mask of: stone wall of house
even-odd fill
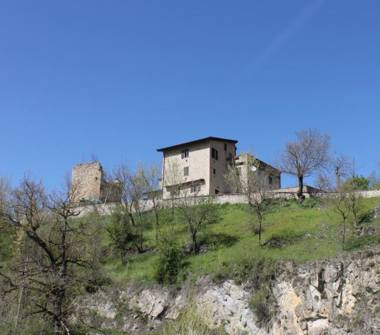
[[[236,147],[234,143],[225,142],[219,141],[210,141],[210,185],[209,194],[214,195],[218,193],[222,194],[230,192],[230,188],[226,182],[225,177],[228,172],[229,167],[233,162],[236,155]],[[218,159],[212,158],[211,153],[212,147],[218,151]]]
[[[169,199],[173,196],[169,193],[172,191],[178,191],[179,186],[169,187],[175,185],[184,184],[184,186],[180,188],[180,193],[190,193],[190,184],[185,187],[186,183],[190,183],[196,181],[198,181],[200,188],[197,194],[202,195],[206,195],[209,193],[210,183],[210,166],[209,168],[210,154],[209,143],[205,142],[194,144],[188,147],[175,148],[164,152],[163,167],[163,180],[162,184],[163,190],[163,199]],[[188,157],[182,157],[181,154],[184,149],[189,149]],[[187,177],[184,173],[185,168],[189,168]]]
[[[235,161],[235,164],[239,172],[242,184],[246,185],[248,180],[248,176],[253,172],[255,172],[259,182],[264,187],[269,190],[276,190],[281,188],[281,172],[273,167],[257,160],[251,155],[246,153],[244,153],[239,155]],[[249,171],[251,168],[251,172]]]

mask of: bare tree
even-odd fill
[[[335,156],[332,160],[332,165],[334,170],[335,180],[335,189],[339,192],[342,186],[342,180],[348,176],[353,168],[352,165],[351,161],[348,157],[341,155],[339,156]]]
[[[27,253],[21,253],[18,260],[12,263],[11,268],[7,271],[0,271],[0,276],[5,293],[10,293],[15,291],[28,292],[29,303],[31,307],[30,313],[41,315],[52,324],[52,328],[55,334],[70,334],[70,328],[68,318],[72,307],[70,303],[75,292],[86,284],[86,276],[93,268],[93,259],[88,250],[89,240],[93,238],[83,221],[74,220],[79,214],[72,199],[76,196],[69,186],[64,194],[47,195],[42,183],[25,178],[19,187],[10,194],[2,196],[0,200],[0,217],[2,221],[14,228],[27,246]],[[17,320],[14,326],[17,327]]]
[[[340,216],[342,227],[341,238],[342,236],[342,247],[343,251],[345,249],[347,230],[347,225],[350,215],[351,211],[349,199],[349,193],[345,192],[341,187],[338,192],[336,197],[332,201],[335,212]]]
[[[343,185],[345,180],[352,172],[353,167],[352,164],[352,159],[346,156],[342,155],[336,155],[330,159],[330,163],[324,170],[319,172],[316,181],[316,186],[320,189],[325,191],[334,192],[339,192]]]
[[[172,209],[175,207],[175,202],[177,198],[181,197],[181,185],[183,180],[183,176],[180,168],[177,162],[168,162],[164,168],[163,175],[163,180],[162,189],[168,189],[170,196],[169,198]]]
[[[175,162],[168,163],[164,172],[164,183],[162,186],[170,191],[170,200],[172,211],[172,219],[175,219],[176,215],[178,212],[180,220],[187,226],[189,237],[191,244],[190,251],[194,254],[199,253],[200,249],[199,235],[208,224],[212,224],[218,220],[218,212],[216,207],[213,202],[213,198],[209,196],[203,196],[199,194],[199,184],[190,182],[183,183],[184,179],[178,164]]]
[[[361,195],[357,190],[356,184],[353,182],[356,176],[354,160],[351,160],[346,157],[341,156],[333,160],[333,169],[336,180],[335,188],[336,190],[336,196],[332,200],[333,205],[335,210],[339,215],[341,219],[343,227],[342,234],[342,242],[343,250],[345,247],[345,242],[349,228],[353,228],[356,233],[361,234],[363,231],[362,221],[366,214],[365,207],[363,203],[363,199]]]
[[[211,197],[197,197],[196,194],[191,195],[183,189],[182,197],[178,200],[177,205],[180,217],[187,227],[188,232],[191,243],[190,251],[194,254],[198,254],[200,250],[199,237],[199,233],[208,225],[214,223],[218,221],[218,214],[216,206],[215,206]]]
[[[128,216],[138,238],[135,244],[138,252],[140,253],[144,252],[144,232],[146,223],[144,215],[145,207],[144,209],[145,204],[143,201],[145,190],[142,180],[135,174],[131,172],[127,165],[122,164],[113,172],[113,178],[119,182],[121,195],[121,204],[115,210],[122,212]]]
[[[318,130],[309,129],[296,132],[296,141],[287,143],[283,154],[281,166],[283,171],[292,175],[295,175],[298,179],[298,190],[297,194],[300,199],[303,199],[304,178],[311,176],[313,173],[326,167],[330,160],[329,154],[330,142],[329,136],[321,134]]]
[[[260,175],[261,166],[261,162],[252,155],[248,154],[246,162],[241,167],[231,166],[226,176],[226,181],[232,190],[234,192],[244,195],[248,204],[251,213],[254,214],[258,225],[257,230],[260,245],[261,245],[262,233],[262,228],[268,208],[268,200],[272,197],[272,193],[269,191],[267,181],[266,183],[265,176]]]
[[[155,232],[156,243],[158,242],[160,229],[160,214],[162,206],[162,202],[161,201],[162,195],[159,189],[159,183],[160,173],[159,169],[155,166],[149,167],[139,167],[137,175],[141,179],[148,204],[148,209],[152,211],[154,216],[154,220]]]

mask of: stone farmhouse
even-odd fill
[[[162,175],[158,192],[164,200],[185,195],[204,196],[210,196],[232,194],[231,190],[225,180],[226,175],[230,166],[237,166],[241,178],[247,178],[250,154],[243,154],[237,155],[237,140],[215,137],[207,137],[158,149],[156,150],[163,153],[162,166]],[[86,204],[91,203],[109,203],[121,201],[121,189],[119,181],[107,181],[101,163],[97,162],[78,164],[72,168],[72,188],[74,192],[75,202]],[[269,190],[277,190],[281,188],[281,172],[277,169],[262,161],[255,158],[258,163],[255,170]]]
[[[238,169],[241,180],[248,180],[249,169],[253,169],[253,171],[257,174],[258,178],[263,186],[267,189],[272,191],[275,190],[279,190],[281,187],[281,171],[257,158],[253,158],[253,156],[249,154],[244,153],[237,156],[235,160],[235,165]],[[251,161],[254,160],[255,164],[249,164],[249,161]]]
[[[180,197],[186,194],[201,196],[224,194],[230,194],[231,191],[225,180],[225,176],[228,171],[229,166],[236,165],[240,172],[241,178],[246,178],[248,172],[247,170],[248,154],[244,154],[237,156],[237,150],[236,148],[237,140],[214,137],[208,137],[175,145],[158,149],[158,151],[163,153],[161,186],[163,199],[169,199],[173,197]],[[275,168],[264,162],[256,159],[259,163],[256,169],[258,174],[270,191],[281,188],[281,172]]]

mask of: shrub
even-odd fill
[[[345,182],[344,187],[354,190],[368,190],[370,185],[370,180],[367,178],[363,176],[354,176]]]
[[[268,323],[272,317],[273,313],[271,310],[271,296],[270,292],[269,287],[265,285],[252,295],[249,305],[251,309],[255,314],[257,318],[259,323]]]
[[[364,236],[357,237],[359,236],[354,236],[348,239],[347,243],[346,244],[346,251],[351,251],[359,249],[368,246],[378,244],[380,243],[380,236],[376,235],[364,235]]]
[[[310,209],[312,208],[316,208],[321,206],[322,200],[320,198],[314,197],[309,197],[311,198],[307,198],[303,201],[300,204],[301,207]]]
[[[206,323],[204,319],[197,308],[191,306],[181,313],[177,320],[173,321],[167,323],[160,333],[160,335],[187,335],[191,334],[198,335],[226,335],[226,333],[222,327],[215,329],[210,329]]]
[[[159,258],[157,263],[157,267],[155,273],[155,279],[161,284],[175,284],[181,271],[185,266],[184,258],[185,258],[183,250],[174,243],[169,241],[164,241],[161,245],[159,252]]]
[[[206,246],[208,251],[209,250],[215,250],[222,247],[230,247],[235,244],[238,240],[238,238],[232,235],[227,234],[223,233],[209,233],[200,240],[200,245],[202,246]]]
[[[114,253],[118,254],[123,264],[127,263],[127,258],[126,258],[128,250],[135,248],[138,249],[140,242],[141,235],[136,231],[136,227],[133,226],[128,213],[118,209],[112,213],[110,219],[110,223],[107,227],[107,231],[109,236]]]
[[[303,237],[304,235],[303,233],[299,233],[287,230],[282,232],[276,233],[271,235],[264,244],[266,246],[272,248],[282,248],[288,245],[290,245],[294,243]]]
[[[276,262],[268,258],[262,257],[257,258],[244,258],[236,262],[232,263],[223,263],[223,267],[219,271],[214,274],[213,279],[217,281],[222,281],[226,279],[233,279],[238,284],[245,282],[249,282],[253,288],[258,289],[261,287],[261,283],[269,282],[275,279],[276,271]]]
[[[98,291],[101,287],[108,286],[112,284],[112,280],[106,275],[102,269],[94,269],[88,279],[85,288],[86,292],[90,293],[94,293]]]

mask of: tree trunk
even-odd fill
[[[197,232],[193,232],[192,235],[192,249],[194,250],[192,250],[194,254],[198,254],[199,251],[199,247],[197,241]]]
[[[347,221],[345,217],[343,221],[343,226],[342,241],[342,249],[345,250],[345,246],[346,232],[346,221]]]
[[[262,229],[262,220],[259,220],[259,246],[260,246],[262,245],[261,241]]]
[[[304,198],[303,192],[304,186],[304,177],[303,175],[299,175],[298,178],[298,188],[297,197],[302,201]]]
[[[156,243],[158,243],[159,237],[159,214],[157,209],[156,207],[154,211],[155,215],[155,229],[156,227],[155,235]]]
[[[340,191],[341,189],[341,178],[339,169],[336,169],[336,187],[337,191]]]

